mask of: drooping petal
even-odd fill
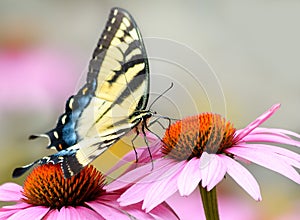
[[[154,220],[152,216],[147,213],[143,212],[141,207],[141,203],[137,203],[139,204],[135,204],[128,206],[122,207],[122,211],[123,210],[128,213],[136,219],[137,219]]]
[[[294,137],[300,139],[300,134],[299,134],[295,132],[283,129],[277,128],[264,128],[258,127],[260,128],[255,129],[255,133],[256,131],[258,132],[263,131],[261,130],[266,131],[267,129],[268,133],[273,133],[282,134]]]
[[[240,130],[235,133],[237,134],[234,138],[235,141],[239,141],[249,134],[249,133],[260,125],[273,115],[280,107],[280,104],[275,104],[268,110],[260,116],[255,120],[248,125],[248,126],[243,129]]]
[[[249,171],[237,162],[229,157],[224,155],[219,155],[219,156],[223,161],[224,165],[225,163],[227,167],[227,173],[252,197],[256,200],[259,201],[261,200],[261,195],[258,183]]]
[[[55,210],[55,212],[49,214],[46,219],[48,220],[52,219],[55,220],[60,219],[65,220],[63,219],[78,220],[95,220],[104,219],[94,211],[88,208],[81,206],[73,207],[69,206],[71,207],[62,207],[61,210]]]
[[[104,187],[107,191],[113,191],[126,187],[131,184],[137,181],[146,176],[146,181],[147,179],[148,181],[149,175],[160,175],[161,170],[164,170],[171,166],[174,162],[170,160],[158,159],[153,164],[154,168],[152,167],[152,163],[149,163],[143,166],[137,168],[126,173],[122,176],[117,179],[113,182],[109,184]]]
[[[163,174],[162,178],[157,181],[153,183],[147,191],[146,196],[145,196],[142,208],[147,210],[145,211],[149,212],[150,211],[159,204],[164,201],[178,190],[177,184],[177,180],[179,175],[183,168],[185,163],[185,161],[181,161],[174,165],[167,173]]]
[[[186,196],[192,193],[198,185],[201,180],[201,171],[199,167],[199,159],[197,158],[192,158],[191,160],[186,163],[183,169],[179,175],[177,185],[178,183],[178,186],[179,192],[181,196]]]
[[[5,183],[0,186],[0,201],[21,201],[19,200],[23,197],[22,192],[22,187],[20,185],[13,183]]]
[[[287,163],[295,167],[300,168],[300,154],[298,154],[294,152],[284,148],[280,147],[263,144],[253,144],[247,143],[249,144],[240,144],[237,146],[235,147],[248,148],[250,152],[251,151],[253,150],[263,152],[261,151],[266,151],[264,152],[269,153],[270,151],[274,153]]]
[[[111,207],[102,203],[97,202],[93,201],[91,202],[86,202],[86,204],[100,215],[105,219],[128,219],[128,216],[125,215],[121,210],[121,209],[119,210],[115,207]]]
[[[22,209],[33,206],[33,205],[23,202],[21,202],[13,205],[3,206],[0,210],[13,210],[11,209],[15,210]]]
[[[152,185],[159,181],[164,181],[166,177],[167,176],[171,176],[178,165],[173,161],[169,161],[172,163],[170,163],[167,161],[164,162],[168,165],[166,166],[161,166],[160,169],[157,168],[151,173],[149,175],[142,179],[140,181],[129,188],[122,194],[118,200],[120,203],[120,205],[125,206],[136,203],[141,201],[146,197],[147,191]]]
[[[213,157],[212,155],[205,152],[203,152],[200,158],[199,163],[199,167],[201,171],[201,175],[202,181],[201,183],[202,187],[206,187],[208,183],[209,168],[209,165],[213,159]]]
[[[222,162],[222,158],[219,158],[219,155],[214,155],[215,158],[210,165],[211,167],[210,171],[211,170],[212,170],[211,174],[209,178],[209,181],[207,185],[207,190],[209,191],[215,187],[224,177],[227,171],[227,165]]]
[[[207,187],[208,190],[211,190],[224,176],[226,172],[226,165],[223,164],[221,160],[217,155],[213,154],[209,154],[205,152],[204,152],[200,158],[200,165],[202,177],[202,187]]]
[[[256,150],[256,151],[250,148],[237,147],[234,147],[226,149],[226,152],[238,155],[240,157],[242,157],[255,163],[274,171],[279,173],[285,176],[299,184],[300,184],[300,176],[296,170],[277,155],[273,152],[269,150]]]
[[[25,215],[26,217],[26,219],[42,219],[47,213],[50,209],[49,207],[37,206],[33,206],[25,209],[20,210],[11,216],[10,216],[9,220],[17,220],[24,219]]]
[[[286,135],[282,133],[274,133],[276,132],[271,133],[270,134],[268,129],[266,133],[266,128],[256,128],[256,129],[246,136],[243,139],[244,142],[259,142],[276,143],[283,144],[300,147],[300,142],[297,141]],[[260,129],[260,131],[259,132],[256,130]]]
[[[102,216],[101,216],[97,213],[90,209],[82,206],[77,206],[79,207],[76,207],[77,212],[81,214],[80,215],[81,219],[88,220],[99,220],[103,219]]]
[[[125,206],[140,202],[141,201],[145,198],[148,188],[150,187],[152,183],[136,183],[125,191],[120,197],[118,200],[121,206]]]
[[[43,220],[57,220],[59,216],[59,210],[55,209],[51,209],[51,211],[50,209],[46,216],[44,216]]]
[[[80,220],[82,219],[80,215],[76,209],[76,208],[69,206],[67,207],[62,207],[59,211],[57,218],[59,220]]]
[[[163,204],[162,204],[153,208],[149,214],[154,217],[155,220],[167,220],[165,219],[172,220],[178,220],[178,218],[175,214],[170,208]]]
[[[12,216],[12,215],[21,210],[32,206],[32,205],[22,202],[23,203],[18,203],[14,205],[4,206],[0,208],[0,220],[4,220],[8,219],[8,217]]]

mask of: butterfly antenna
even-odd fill
[[[157,97],[155,98],[149,107],[149,109],[151,109],[155,102],[163,96],[173,87],[174,83],[172,82],[170,86],[162,93]]]

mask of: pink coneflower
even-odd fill
[[[122,191],[107,192],[102,188],[105,184],[105,177],[92,166],[85,167],[79,174],[68,179],[64,179],[61,169],[59,165],[48,164],[39,166],[32,171],[26,179],[23,187],[13,183],[7,183],[0,186],[0,200],[8,202],[17,202],[17,204],[0,208],[0,219],[89,219],[87,220],[99,219],[178,219],[167,205],[161,205],[149,213],[145,213],[141,208],[141,203],[123,207],[120,206],[116,200],[120,195]]]
[[[122,195],[118,200],[122,206],[137,203],[143,201],[143,209],[150,211],[159,204],[177,192],[182,196],[188,196],[199,186],[209,191],[213,189],[224,177],[227,172],[246,192],[257,201],[261,200],[261,195],[258,183],[249,171],[237,161],[248,163],[253,162],[283,175],[299,184],[300,182],[300,176],[294,167],[300,168],[300,155],[291,151],[274,145],[282,144],[300,147],[300,143],[290,137],[300,138],[300,135],[290,131],[282,129],[268,128],[259,128],[258,126],[271,117],[280,106],[278,103],[272,107],[258,118],[243,129],[236,130],[233,125],[218,114],[206,113],[186,118],[173,124],[166,130],[165,135],[161,144],[161,158],[142,166],[128,172],[106,187],[107,191],[116,190],[125,187],[130,186]]]

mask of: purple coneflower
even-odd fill
[[[243,129],[237,130],[234,128],[233,124],[227,121],[220,115],[211,113],[205,113],[183,119],[174,123],[166,130],[164,138],[160,145],[161,158],[155,160],[128,172],[109,185],[105,187],[108,191],[120,189],[124,187],[129,187],[118,200],[122,206],[133,204],[143,201],[143,209],[150,211],[159,204],[167,199],[175,193],[179,192],[181,196],[188,196],[199,186],[200,190],[204,188],[208,191],[212,190],[224,177],[227,172],[246,192],[257,201],[261,200],[261,195],[258,183],[249,171],[238,162],[243,162],[248,163],[252,162],[279,173],[300,184],[300,176],[294,167],[300,168],[300,155],[296,153],[278,146],[276,144],[282,144],[300,147],[300,142],[293,139],[290,137],[300,138],[300,135],[290,131],[282,129],[268,128],[262,128],[258,127],[278,110],[281,105],[277,104],[272,107],[267,111]]]
[[[23,187],[13,183],[7,183],[0,186],[0,200],[8,202],[17,202],[17,204],[0,208],[0,219],[79,219],[86,219],[90,220],[97,219],[178,219],[166,205],[161,205],[149,213],[145,213],[141,208],[141,203],[123,207],[118,204],[117,199],[123,191],[107,192],[102,188],[105,184],[105,177],[92,166],[86,167],[78,174],[68,179],[64,179],[61,169],[59,165],[47,164],[35,168],[28,176]]]

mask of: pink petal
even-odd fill
[[[185,219],[192,220],[205,219],[205,216],[201,197],[200,192],[199,190],[194,190],[194,192],[188,196],[180,196],[177,192],[167,199],[166,201],[173,210],[178,215],[179,219]]]
[[[68,206],[70,207],[63,207],[59,210],[57,218],[57,220],[79,220],[81,219],[79,214],[74,207]]]
[[[162,204],[158,206],[157,206],[148,213],[151,214],[154,218],[156,220],[167,220],[165,219],[172,220],[178,220],[177,216],[174,213],[170,208]]]
[[[118,200],[121,206],[125,206],[140,202],[145,198],[148,188],[150,187],[152,183],[136,183],[131,187],[126,190],[120,197]]]
[[[214,157],[215,157],[209,165],[211,167],[210,170],[212,171],[208,177],[208,179],[207,190],[209,191],[215,187],[224,177],[227,171],[227,169],[226,164],[223,164],[222,159],[218,155],[214,155]]]
[[[271,133],[259,132],[255,131],[259,128],[257,128],[245,137],[243,139],[244,142],[262,142],[277,143],[289,145],[294,146],[300,146],[300,142],[297,141],[284,134],[278,133]]]
[[[52,209],[46,214],[48,215],[44,216],[43,220],[57,220],[59,216],[59,211],[56,209]]]
[[[93,210],[90,209],[82,206],[78,206],[80,207],[76,207],[76,209],[80,214],[80,218],[83,220],[99,220],[103,219],[104,220],[104,218]]]
[[[160,175],[160,172],[168,167],[172,166],[173,161],[169,160],[161,159],[159,159],[155,161],[154,160],[153,165],[154,167],[152,171],[152,163],[147,164],[143,166],[137,168],[131,171],[130,171],[117,179],[113,182],[109,184],[104,187],[107,191],[114,191],[125,187],[137,181],[145,176],[147,176],[145,180],[151,180],[151,178],[149,179],[149,176],[154,175]]]
[[[33,206],[25,209],[20,210],[13,215],[8,219],[12,220],[29,219],[42,219],[47,213],[50,209],[49,207],[37,206]]]
[[[300,139],[300,134],[287,130],[283,129],[273,128],[257,128],[256,130],[255,128],[255,132],[257,129],[258,131],[265,130],[263,131],[267,130],[269,134],[270,133],[278,133],[291,136]]]
[[[132,150],[122,157],[122,159],[118,161],[118,163],[116,164],[107,172],[106,173],[107,176],[115,171],[126,164],[128,164],[130,162],[135,160],[136,158],[134,150]],[[137,151],[138,158],[140,158],[140,156],[145,149],[141,148],[136,148],[136,153]]]
[[[124,214],[121,209],[117,207],[111,207],[105,204],[101,203],[99,203],[94,201],[92,202],[85,202],[86,204],[100,215],[105,219],[129,219],[128,215]]]
[[[137,219],[153,220],[153,217],[149,214],[144,212],[141,207],[141,203],[137,203],[139,204],[135,204],[128,206],[122,207],[123,210],[128,213],[136,219]]]
[[[161,158],[164,156],[161,152],[161,148],[162,144],[161,140],[155,140],[157,141],[153,143],[149,146],[151,154],[153,160]],[[141,155],[139,159],[139,161],[144,162],[150,162],[151,160],[150,156],[149,155],[148,146],[144,147],[144,150]]]
[[[19,211],[17,210],[4,210],[6,211],[0,210],[0,220],[6,220],[12,215],[17,212]]]
[[[143,205],[142,208],[147,210],[145,211],[149,212],[150,211],[159,204],[164,201],[178,190],[177,184],[178,178],[178,177],[184,166],[185,162],[186,161],[181,161],[174,165],[168,172],[164,173],[161,179],[152,184],[148,190],[144,199]]]
[[[122,194],[118,200],[120,203],[120,205],[124,206],[136,203],[141,201],[145,198],[147,191],[151,186],[153,184],[155,184],[155,182],[159,181],[164,178],[165,178],[166,174],[171,176],[172,172],[172,169],[174,172],[174,168],[177,165],[173,160],[163,159],[159,161],[161,162],[160,168],[156,168],[147,176],[140,180],[140,181],[129,188]],[[158,161],[154,162],[157,163]]]
[[[243,139],[246,136],[253,130],[263,123],[264,122],[269,118],[280,108],[280,104],[275,104],[277,105],[274,105],[267,111],[260,116],[255,120],[252,122],[246,127],[245,128],[238,131],[236,136],[234,137],[234,141],[239,141]]]
[[[216,181],[223,179],[224,176],[226,172],[226,166],[224,166],[219,158],[214,154],[209,154],[205,152],[201,155],[200,160],[200,165],[202,177],[202,183],[201,183],[203,187],[207,187],[211,189],[219,182]]]
[[[24,208],[32,207],[32,205],[22,202],[23,203],[18,203],[14,205],[2,206],[4,207],[0,208],[0,220],[5,219],[9,219],[7,218],[14,214],[20,211],[21,210],[26,209]]]
[[[68,206],[70,207],[62,207],[59,211],[57,210],[52,210],[54,211],[48,214],[46,220],[51,219],[55,220],[59,219],[63,220],[67,219],[74,220],[94,220],[103,219],[101,216],[94,211],[88,208],[81,206],[74,207]]]
[[[237,162],[229,157],[228,157],[224,155],[219,155],[220,159],[221,157],[223,162],[227,167],[227,173],[252,197],[256,200],[259,201],[261,200],[261,195],[258,183],[249,171]]]
[[[199,167],[199,159],[197,158],[192,158],[191,160],[186,163],[183,169],[179,175],[177,185],[178,183],[178,186],[179,192],[181,196],[186,196],[192,193],[198,185],[201,180],[201,171]]]
[[[12,209],[16,210],[21,209],[25,209],[25,208],[33,206],[33,205],[23,202],[18,203],[13,205],[3,206],[0,210],[4,209],[7,210],[14,210]]]
[[[251,161],[262,166],[279,173],[285,176],[299,184],[300,184],[300,176],[297,171],[280,157],[270,150],[257,149],[255,152],[252,148],[235,147],[230,148],[226,149],[226,152],[232,153]]]
[[[265,151],[266,153],[270,153],[268,152],[271,151],[274,153],[287,163],[298,168],[300,168],[300,154],[298,154],[294,152],[284,148],[262,144],[240,144],[236,147],[248,148],[250,151],[254,149],[257,151]]]
[[[22,192],[21,192],[23,188],[19,185],[14,183],[5,183],[0,186],[0,200],[3,201],[20,201],[21,198],[23,198]]]

